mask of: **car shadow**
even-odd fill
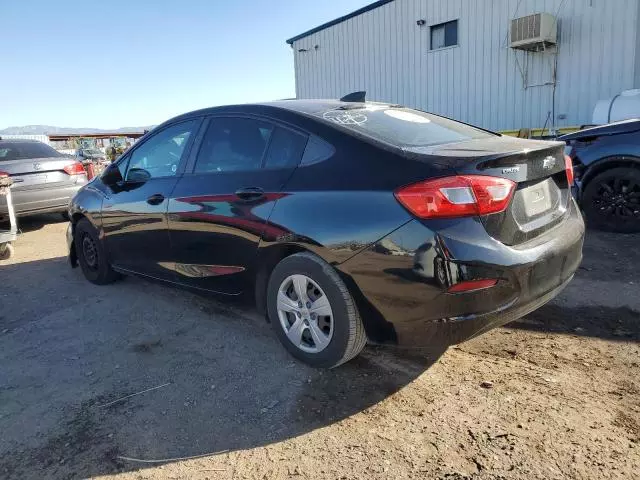
[[[588,306],[572,307],[556,304],[548,304],[522,318],[504,326],[510,329],[518,329],[539,332],[566,334],[601,338],[606,340],[640,342],[640,313],[626,306],[620,307]]]
[[[59,213],[48,213],[44,214],[40,214],[24,217],[18,217],[17,220],[18,232],[25,233],[40,230],[47,224],[64,223],[68,221]],[[8,219],[2,219],[2,228],[7,228],[8,224]]]
[[[0,266],[0,285],[5,285],[0,312],[0,362],[3,366],[3,380],[0,392],[0,468],[3,478],[76,478],[134,470],[180,458],[263,446],[295,437],[339,421],[375,405],[413,381],[438,360],[445,350],[425,351],[367,347],[358,358],[334,370],[316,370],[292,359],[277,341],[268,323],[249,306],[223,302],[133,278],[100,288],[85,281],[79,269],[71,270],[63,257],[46,260]]]

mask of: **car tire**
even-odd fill
[[[599,230],[622,233],[631,233],[640,232],[640,170],[627,167],[618,167],[603,172],[597,175],[589,181],[584,190],[581,200],[581,205],[586,217],[588,226]]]
[[[0,244],[0,260],[7,260],[12,256],[14,252],[14,248],[12,244],[10,243],[3,243],[5,244]]]
[[[69,221],[70,218],[68,212],[64,211],[65,212],[61,212],[61,216],[63,220]]]
[[[367,339],[364,327],[353,298],[335,269],[315,255],[306,252],[292,255],[280,261],[273,270],[267,286],[267,306],[269,318],[276,335],[288,351],[296,358],[314,367],[323,368],[334,368],[356,357],[365,346]],[[301,307],[295,286],[296,281],[300,285],[304,284],[306,289]],[[298,326],[301,333],[300,342],[294,333],[294,326]],[[293,303],[299,306],[297,311],[286,311],[281,308],[289,309]],[[285,298],[284,303],[280,302],[280,298]]]
[[[90,222],[86,218],[82,218],[77,224],[75,228],[74,239],[74,243],[77,256],[82,271],[86,279],[97,285],[103,285],[111,283],[115,281],[120,277],[118,273],[114,271],[108,261],[103,244],[98,237],[97,231]]]

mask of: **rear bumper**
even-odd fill
[[[22,190],[14,188],[12,191],[13,203],[16,215],[23,216],[40,213],[53,212],[62,212],[66,211],[70,201],[80,188],[84,187],[84,182],[57,188],[50,188]],[[8,216],[8,212],[6,203],[0,196],[0,217]]]
[[[446,346],[456,344],[523,316],[552,299],[568,284],[581,261],[584,232],[584,223],[575,203],[572,199],[567,217],[561,224],[530,241],[510,248],[489,236],[480,222],[473,218],[433,221],[413,220],[339,266],[356,299],[370,340],[379,343],[394,343],[407,346]],[[488,289],[452,294],[446,290],[458,282],[488,278],[499,280],[495,286]]]

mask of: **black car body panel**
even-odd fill
[[[454,344],[534,308],[554,295],[572,276],[580,261],[584,226],[566,185],[561,144],[514,139],[486,133],[482,139],[448,144],[402,148],[334,124],[317,115],[327,111],[353,105],[335,101],[283,101],[270,104],[230,106],[201,110],[177,117],[153,129],[102,175],[112,175],[158,134],[184,122],[197,121],[173,170],[175,175],[131,183],[124,181],[107,186],[100,177],[81,190],[70,206],[70,239],[76,222],[84,216],[97,228],[115,270],[138,274],[207,291],[234,295],[254,289],[259,299],[274,263],[292,252],[311,251],[336,268],[357,303],[370,341],[413,345]],[[394,196],[398,188],[428,179],[458,175],[493,175],[517,182],[514,209],[518,208],[518,191],[550,182],[556,190],[553,203],[525,218],[516,210],[481,217],[429,220],[416,219]],[[309,139],[298,163],[269,168],[265,160],[271,150],[271,139],[265,147],[260,171],[197,171],[197,162],[210,128],[221,118],[251,119],[269,124],[274,131],[284,129]],[[497,286],[483,290],[456,294],[446,292],[455,283],[482,278],[498,278]],[[325,143],[321,154],[310,154],[311,147]]]
[[[560,289],[570,280],[581,261],[584,226],[575,202],[571,200],[568,217],[564,223],[533,240],[515,247],[508,247],[487,235],[481,222],[473,218],[432,221],[413,220],[377,242],[338,267],[345,274],[351,276],[362,293],[359,308],[376,321],[366,323],[368,338],[380,342],[390,341],[409,346],[455,344],[521,316],[540,306],[541,299],[550,292]],[[500,278],[498,284],[490,289],[460,294],[446,293],[449,287],[459,282],[484,278]]]
[[[559,140],[566,141],[577,140],[581,140],[598,137],[637,132],[640,132],[640,119],[629,119],[631,120],[626,120],[584,129],[559,137]]]
[[[588,182],[598,174],[608,169],[623,166],[632,166],[640,168],[640,120],[633,119],[586,129],[559,137],[558,139],[567,143],[566,153],[570,156],[574,166],[576,187],[574,193],[579,201]]]

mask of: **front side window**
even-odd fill
[[[208,173],[242,171],[248,171],[260,169],[262,165],[262,160],[274,130],[274,126],[270,123],[254,119],[229,117],[231,118],[212,118],[204,137],[196,160],[195,173]]]
[[[198,124],[199,120],[192,120],[170,126],[154,135],[133,151],[130,158],[127,176],[128,181],[140,178],[152,178],[172,176],[176,175],[179,164],[189,139],[194,134]]]
[[[458,21],[456,20],[451,21],[431,26],[431,50],[441,49],[446,47],[458,45]]]

